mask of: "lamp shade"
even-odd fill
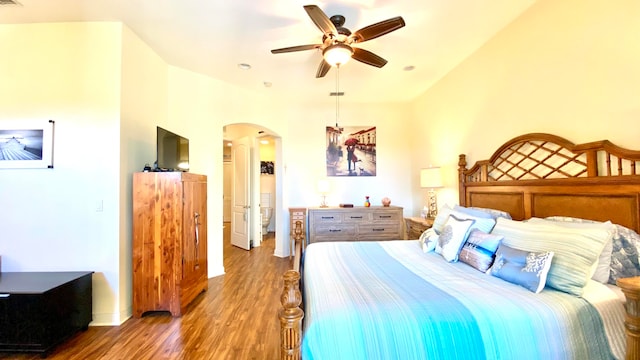
[[[337,65],[342,65],[349,61],[353,53],[353,50],[350,46],[340,43],[328,46],[323,52],[324,59],[327,63],[333,67]]]
[[[317,189],[319,193],[324,194],[325,194],[329,193],[330,189],[330,185],[328,180],[318,180],[317,185]]]
[[[429,168],[421,169],[420,174],[420,186],[423,188],[437,188],[442,187],[442,176],[440,167],[431,167]]]

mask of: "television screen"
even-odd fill
[[[172,132],[157,126],[157,165],[158,169],[166,171],[189,171],[189,140]]]

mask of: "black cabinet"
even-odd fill
[[[92,272],[2,272],[0,276],[0,352],[18,351],[39,352],[45,355],[56,345],[68,338],[80,330],[86,330],[92,319]]]

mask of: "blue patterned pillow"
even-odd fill
[[[490,267],[493,264],[496,251],[503,237],[501,236],[489,234],[476,229],[473,229],[470,233],[459,255],[460,261],[466,263],[482,272],[486,272]]]
[[[620,278],[640,276],[640,265],[639,261],[640,245],[640,235],[634,231],[621,225],[615,225],[617,231],[612,240],[612,248],[609,283],[616,284],[616,280]]]
[[[545,252],[530,252],[511,248],[505,245],[501,244],[497,251],[495,261],[490,271],[492,275],[514,284],[522,286],[535,293],[541,292],[545,286],[548,273],[553,259],[554,253],[549,251]]]
[[[438,240],[436,245],[435,252],[441,255],[446,261],[451,262],[457,261],[460,250],[466,240],[469,233],[470,227],[474,224],[474,220],[470,219],[460,219],[451,214],[445,224],[445,225],[441,234],[439,234]]]

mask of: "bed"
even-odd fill
[[[468,168],[464,154],[459,159],[459,205],[441,211],[432,228],[417,240],[341,242],[315,243],[307,247],[296,267],[285,274],[279,316],[281,323],[281,353],[283,359],[607,359],[638,358],[639,328],[624,323],[630,324],[638,317],[636,301],[627,301],[625,310],[625,296],[615,284],[618,279],[640,275],[637,233],[640,229],[640,175],[635,171],[640,159],[640,152],[623,149],[605,141],[576,145],[558,136],[536,133],[515,137],[497,149],[491,157]],[[489,242],[495,245],[490,256],[479,250],[487,250]]]

